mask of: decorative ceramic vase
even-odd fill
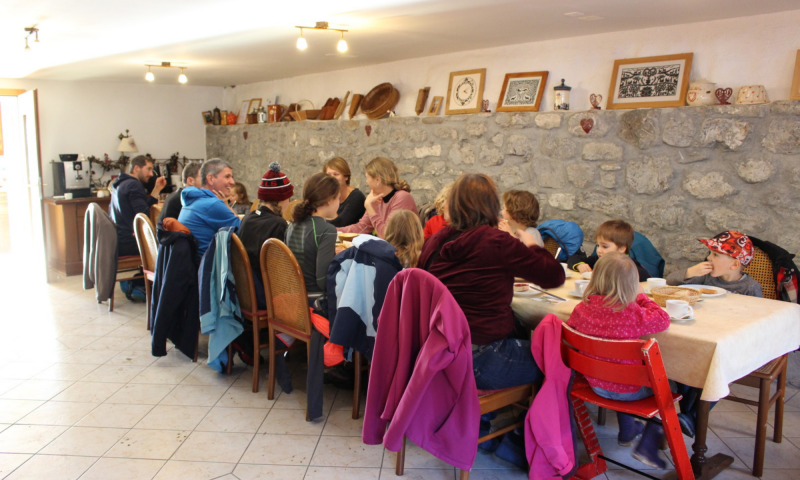
[[[695,82],[691,82],[687,94],[687,103],[691,106],[714,105],[717,103],[715,93],[716,83],[710,82],[704,79],[702,79]]]
[[[234,112],[230,111],[227,116],[227,124],[230,125],[235,125],[237,121],[238,116]]]
[[[769,103],[766,90],[763,85],[753,85],[749,86],[740,87],[735,104],[762,104]]]

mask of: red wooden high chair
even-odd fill
[[[585,403],[589,402],[608,409],[650,419],[660,415],[678,478],[682,480],[695,478],[682,435],[674,403],[683,397],[671,392],[657,341],[653,339],[645,340],[607,340],[581,334],[564,324],[562,331],[562,357],[565,364],[577,372],[571,395],[575,416],[591,461],[581,466],[574,478],[586,480],[596,477],[607,470],[606,460],[596,437]],[[654,392],[654,396],[636,401],[617,401],[604,398],[596,394],[590,387],[584,375],[611,382],[651,387]],[[587,356],[589,355],[610,359],[636,360],[637,364],[622,364]]]

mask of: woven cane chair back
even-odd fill
[[[150,272],[154,272],[156,268],[156,262],[158,249],[158,245],[153,226],[149,217],[139,212],[134,219],[134,231],[141,257],[143,269]]]
[[[302,271],[294,255],[286,244],[276,239],[269,239],[263,245],[260,254],[261,267],[265,285],[269,320],[270,324],[278,327],[282,326],[307,336],[311,335],[311,323],[307,292]]]
[[[558,243],[553,239],[549,237],[544,240],[544,247],[549,253],[555,257],[559,247]]]
[[[777,300],[777,287],[775,281],[772,263],[768,255],[760,248],[754,246],[754,256],[750,263],[742,270],[749,275],[759,283],[762,287],[763,297],[769,299]]]
[[[257,308],[255,289],[251,266],[247,253],[240,239],[236,234],[232,234],[231,238],[230,261],[230,267],[234,277],[236,288],[236,294],[240,307],[243,311],[256,312]]]

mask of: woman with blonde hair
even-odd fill
[[[343,233],[370,233],[374,230],[379,238],[385,238],[386,223],[391,214],[399,210],[407,210],[417,213],[416,203],[410,193],[410,188],[407,182],[399,178],[397,167],[391,160],[381,157],[377,157],[366,165],[366,182],[370,189],[370,193],[366,198],[364,205],[366,212],[358,223],[337,230]]]
[[[337,212],[338,217],[328,222],[337,227],[345,227],[357,223],[364,214],[366,210],[364,204],[366,198],[361,191],[350,186],[351,172],[348,163],[340,157],[335,157],[324,163],[323,172],[335,178],[340,184],[340,192],[339,196],[340,204],[339,208]]]
[[[448,224],[446,211],[447,207],[447,197],[451,190],[453,183],[450,183],[443,187],[433,203],[437,214],[429,219],[425,224],[424,231],[424,238],[427,239],[432,236],[443,228]]]
[[[395,247],[395,253],[404,268],[416,268],[424,241],[423,233],[420,218],[414,213],[407,210],[400,210],[395,212],[390,216],[385,229],[385,240]]]

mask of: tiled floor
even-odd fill
[[[54,284],[33,286],[28,282],[6,277],[0,284],[0,302],[4,307],[0,337],[0,478],[63,480],[204,479],[245,480],[268,479],[394,479],[394,454],[360,442],[360,422],[351,419],[352,393],[325,387],[325,419],[309,423],[304,418],[304,370],[298,365],[294,374],[295,392],[268,401],[265,386],[257,394],[251,393],[251,372],[238,364],[232,377],[216,374],[201,361],[196,364],[173,350],[164,358],[151,357],[143,304],[130,304],[118,293],[115,313],[106,313],[106,305],[96,305],[93,291],[82,290],[80,277],[71,277]],[[735,457],[735,464],[718,479],[750,479],[756,413],[746,406],[723,401],[711,412],[710,453],[724,452]],[[800,394],[790,387],[782,444],[767,443],[766,480],[800,479]],[[407,453],[405,479],[456,480],[456,470],[414,446]],[[475,480],[528,478],[523,472],[508,469],[481,452],[470,477]],[[629,450],[617,447],[615,419],[611,414],[607,426],[597,429],[606,454],[630,464],[638,463],[629,456]],[[638,478],[624,470],[614,468],[605,477],[612,480]],[[735,389],[735,394],[746,395],[746,390]],[[658,476],[670,472],[650,472]]]

